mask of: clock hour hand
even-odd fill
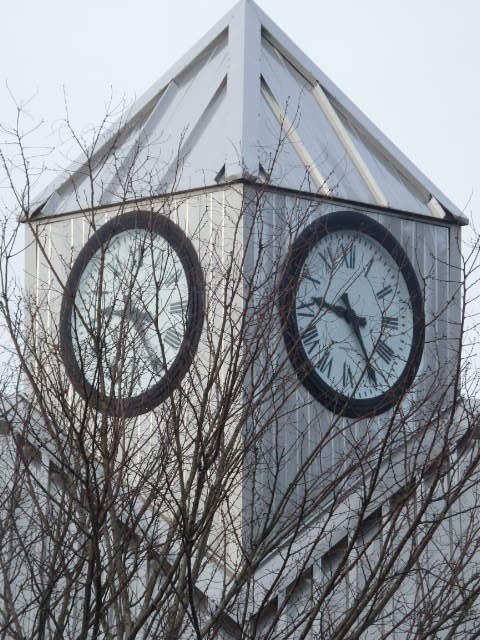
[[[370,363],[370,359],[367,353],[359,327],[363,325],[358,321],[362,319],[357,315],[349,303],[348,292],[341,295],[341,299],[344,303],[346,308],[345,319],[350,324],[359,343],[366,362],[368,376],[375,386],[377,385],[376,376],[375,372]]]
[[[104,313],[122,318],[126,315],[131,320],[134,327],[146,352],[151,363],[154,367],[161,366],[162,362],[158,355],[150,344],[145,334],[146,328],[153,321],[150,314],[139,309],[131,306],[126,310],[118,309],[113,306],[109,306],[104,309]]]
[[[134,325],[138,328],[142,327],[144,328],[153,322],[152,315],[133,306],[130,306],[128,314]]]
[[[344,319],[350,324],[348,317],[348,308],[338,305],[331,304],[326,302],[324,298],[317,298],[315,297],[311,299],[320,307],[324,307],[334,313],[339,317]],[[356,316],[359,326],[366,326],[366,320],[364,317]]]
[[[117,308],[113,305],[104,308],[103,313],[108,316],[112,315],[121,318],[128,318],[133,324],[138,331],[145,328],[149,324],[153,322],[151,315],[130,305],[126,308]]]

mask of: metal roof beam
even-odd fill
[[[436,198],[432,195],[430,199],[427,204],[428,208],[434,217],[443,219],[447,216],[445,211]]]
[[[317,81],[347,112],[352,115],[381,149],[384,155],[388,155],[391,162],[415,184],[419,184],[440,202],[457,218],[460,223],[468,223],[468,219],[459,208],[436,187],[373,123],[298,47],[260,8],[256,7],[264,31],[264,35],[274,47],[278,49],[299,72],[313,84]]]
[[[260,134],[259,112],[260,96],[260,70],[261,26],[253,4],[247,0],[243,0],[234,7],[230,15],[228,31],[229,65],[227,91],[227,141],[225,172],[225,180],[247,177],[257,178],[259,173],[259,162],[258,149]]]
[[[384,207],[388,207],[388,202],[380,187],[367,166],[363,159],[360,155],[351,138],[331,104],[327,96],[319,84],[316,82],[312,89],[312,93],[316,101],[322,110],[329,123],[332,127],[340,140],[346,151],[374,198],[377,204]]]
[[[319,191],[323,194],[328,196],[331,195],[331,190],[326,179],[319,170],[314,160],[303,143],[295,127],[288,117],[283,109],[279,105],[265,81],[263,81],[261,87],[262,94],[289,141],[311,177],[314,181]]]

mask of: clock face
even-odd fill
[[[413,380],[420,362],[424,339],[424,316],[421,292],[413,269],[403,249],[385,228],[359,212],[337,212],[318,219],[302,232],[294,243],[281,285],[280,308],[287,350],[298,375],[310,392],[331,410],[352,417],[371,415],[387,410],[400,399]]]
[[[99,229],[81,251],[73,267],[64,292],[61,315],[61,348],[67,371],[77,391],[112,414],[130,416],[148,411],[161,402],[179,383],[191,362],[201,333],[203,312],[203,276],[193,247],[180,228],[164,217],[146,212],[137,212],[116,217]]]

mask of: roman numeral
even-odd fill
[[[164,278],[163,282],[163,286],[169,288],[173,286],[173,285],[177,283],[177,273],[174,271]]]
[[[122,274],[125,269],[125,263],[122,263],[117,253],[116,252],[113,257],[113,268],[114,272],[118,272],[117,271]]]
[[[311,302],[309,303],[303,303],[297,306],[297,317],[300,317],[313,318],[315,314],[311,307],[313,303]]]
[[[317,339],[317,328],[315,327],[309,327],[303,334],[303,342],[307,344]]]
[[[184,312],[183,304],[180,300],[179,302],[175,302],[170,304],[170,308],[169,309],[171,314],[180,315],[178,316],[183,316]]]
[[[376,296],[378,299],[382,299],[388,295],[393,291],[393,289],[391,285],[388,285],[386,286],[376,293]]]
[[[377,351],[379,355],[386,364],[390,364],[391,361],[394,355],[394,351],[383,341],[380,340],[377,345]]]
[[[387,329],[391,329],[395,330],[398,329],[399,321],[397,317],[388,317],[384,316],[383,318],[382,316],[382,330]]]
[[[364,273],[365,277],[367,277],[372,266],[374,261],[374,258],[371,258],[367,264],[366,269],[365,267]]]
[[[164,342],[168,345],[175,349],[179,349],[181,342],[181,338],[174,327],[170,327],[165,331],[164,338]]]
[[[321,259],[322,259],[326,266],[328,270],[333,270],[335,261],[335,259],[333,255],[330,247],[328,247],[326,253],[322,253],[321,251],[318,252]]]
[[[317,366],[321,373],[326,373],[330,378],[333,361],[333,357],[330,357],[329,351],[325,351],[322,356]]]
[[[309,354],[313,349],[319,343],[317,329],[316,327],[310,327],[303,333],[302,340]]]
[[[350,366],[345,362],[343,364],[343,375],[342,373],[343,386],[346,387],[349,383],[353,388],[354,384],[354,383],[352,374]]]
[[[352,269],[356,268],[355,267],[356,257],[355,247],[351,246],[347,250],[342,244],[342,250],[347,268]]]

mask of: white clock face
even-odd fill
[[[414,269],[401,246],[385,227],[359,211],[336,211],[316,219],[301,232],[290,248],[280,284],[279,297],[279,312],[286,350],[294,370],[301,383],[313,397],[332,411],[347,417],[365,417],[382,413],[400,402],[416,376],[423,352],[425,333],[425,318],[422,293]]]
[[[367,400],[382,396],[400,379],[409,360],[414,333],[414,316],[409,291],[401,270],[389,252],[371,236],[356,230],[343,229],[330,232],[319,239],[310,250],[301,269],[295,304],[295,310],[299,336],[304,350],[318,377],[335,392],[356,400]]]
[[[93,254],[82,273],[77,286],[71,326],[73,352],[86,381],[94,388],[104,388],[105,396],[125,398],[141,395],[163,378],[179,354],[186,331],[189,290],[187,276],[180,257],[164,237],[147,229],[139,228],[125,230],[113,236]]]

